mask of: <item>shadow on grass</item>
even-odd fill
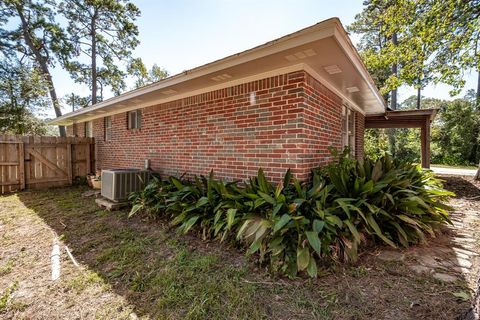
[[[201,241],[197,238],[180,236],[158,221],[143,221],[139,218],[128,219],[125,211],[109,212],[99,209],[92,198],[80,198],[82,189],[72,188],[30,192],[18,194],[22,202],[46,222],[61,238],[79,262],[95,272],[117,294],[121,295],[132,305],[137,316],[166,319],[262,319],[281,318],[293,316],[298,319],[317,318],[331,318],[329,307],[330,298],[320,290],[315,290],[313,282],[309,281],[303,286],[291,285],[287,288],[280,283],[276,284],[269,278],[263,278],[260,284],[252,274],[260,272],[249,268],[244,256],[223,245]],[[74,289],[88,287],[92,275],[74,281]],[[282,301],[287,301],[281,309]]]
[[[205,242],[194,236],[182,237],[171,231],[160,222],[143,221],[139,218],[128,219],[126,211],[108,212],[99,209],[92,198],[81,198],[82,188],[65,188],[21,193],[17,194],[22,202],[31,209],[62,238],[78,261],[92,271],[116,293],[126,299],[137,315],[165,319],[413,319],[452,319],[467,307],[467,303],[459,303],[452,293],[465,287],[465,280],[460,277],[455,284],[444,283],[424,275],[416,275],[405,264],[393,261],[383,263],[374,257],[374,252],[364,254],[359,264],[354,266],[339,266],[318,280],[302,279],[293,281],[272,278],[247,261],[241,253],[219,242]],[[90,276],[77,280],[74,286],[82,288],[97,278]],[[442,247],[447,249],[443,254],[450,255],[454,253],[448,237],[443,237]]]

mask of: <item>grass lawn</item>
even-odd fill
[[[432,167],[444,168],[461,169],[476,170],[479,168],[476,166],[469,166],[457,165],[453,165],[435,164],[431,164]]]
[[[303,279],[291,280],[273,277],[247,259],[239,250],[217,242],[202,241],[200,237],[178,235],[161,221],[143,221],[139,216],[128,220],[126,211],[109,212],[98,209],[92,198],[82,198],[83,187],[65,188],[25,192],[0,197],[0,319],[285,319],[451,319],[467,308],[469,303],[459,301],[452,293],[464,289],[464,282],[444,283],[426,275],[417,275],[400,262],[383,262],[376,258],[376,249],[363,254],[358,264],[338,266],[324,271],[324,275],[318,279]],[[55,238],[59,241],[61,249],[61,278],[51,281],[50,255]],[[65,252],[66,244],[81,266],[76,268]]]

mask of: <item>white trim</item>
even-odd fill
[[[149,85],[124,93],[119,96],[108,99],[95,105],[66,114],[50,122],[57,125],[57,121],[62,121],[74,116],[96,111],[97,110],[116,103],[120,103],[133,98],[138,97],[151,92],[159,90],[190,80],[248,62],[311,42],[334,36],[334,31],[338,18],[333,18],[321,22],[315,25],[266,43],[256,47],[227,57],[178,74]],[[62,124],[66,122],[59,122],[58,124]]]
[[[73,123],[89,121],[95,119],[135,110],[166,103],[214,91],[227,88],[246,83],[295,72],[304,70],[304,63],[291,66],[285,67],[254,75],[207,87],[168,97],[156,99],[151,101],[137,104],[133,106],[128,106],[121,108],[117,108],[113,111],[95,115],[85,118],[80,121],[71,120],[67,125]],[[55,119],[51,122],[55,123]],[[62,122],[62,124],[66,124],[66,122]],[[74,117],[78,115],[71,115]]]
[[[135,110],[153,106],[170,102],[190,97],[243,84],[276,76],[282,75],[299,71],[303,71],[307,73],[342,99],[343,103],[347,105],[363,115],[366,115],[366,112],[332,85],[329,81],[320,75],[311,67],[307,64],[301,63],[295,65],[281,68],[243,78],[237,79],[197,90],[189,91],[189,92],[138,104],[133,106],[128,106],[121,108],[116,108],[114,111],[106,112],[85,118],[80,121],[71,120],[68,124],[63,121],[63,124],[67,125],[89,121]]]
[[[342,152],[345,147],[350,147],[350,150],[354,155],[356,151],[356,143],[357,133],[356,126],[357,116],[353,109],[352,108],[345,104],[343,106],[342,104],[342,129],[341,133],[342,139]],[[353,122],[352,135],[350,135],[350,129],[349,131],[350,122],[350,118],[353,118]],[[343,123],[344,119],[345,119],[346,125],[346,129],[345,127],[346,132],[344,132]],[[346,114],[344,118],[343,113],[344,109],[343,108],[347,109],[346,110]],[[350,137],[353,136],[353,141],[351,145],[350,143]],[[344,133],[346,136],[346,141],[344,141]]]
[[[378,101],[384,108],[386,111],[386,104],[384,99],[379,92],[366,68],[361,59],[358,53],[351,43],[343,28],[341,25],[337,25],[341,28],[337,28],[335,31],[334,37],[347,56],[363,79],[367,84],[369,88],[374,94]]]

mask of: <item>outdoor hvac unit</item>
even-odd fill
[[[138,191],[144,188],[148,182],[150,177],[150,172],[146,170],[136,169],[113,169],[111,170],[102,170],[102,174],[101,178],[102,182],[101,187],[101,195],[110,200],[117,202],[127,200],[130,193],[136,191]]]

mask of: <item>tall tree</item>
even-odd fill
[[[34,113],[42,112],[49,106],[48,95],[48,87],[42,75],[38,70],[27,65],[23,65],[13,61],[4,59],[0,61],[0,132],[3,133],[24,135],[26,134],[41,135],[47,133],[47,127],[44,121],[35,117]]]
[[[399,86],[396,81],[398,78],[398,64],[397,55],[391,52],[395,52],[398,42],[398,36],[395,25],[391,22],[384,18],[384,13],[391,5],[390,0],[365,0],[363,11],[355,16],[355,20],[347,29],[352,32],[362,35],[359,43],[358,48],[366,66],[387,102],[389,100],[390,108],[394,110],[397,108],[397,87]],[[388,129],[388,137],[391,155],[395,155],[395,129]]]
[[[56,4],[54,0],[4,0],[0,2],[0,12],[2,17],[10,22],[9,24],[4,24],[0,31],[3,37],[3,48],[8,47],[11,51],[14,47],[17,54],[21,56],[21,60],[27,58],[32,62],[34,67],[38,69],[48,85],[48,90],[53,108],[57,117],[62,115],[59,101],[51,73],[51,69],[59,62],[64,65],[71,55],[73,49],[60,25],[55,20],[55,9]],[[59,130],[61,137],[66,135],[65,128],[59,125]],[[8,28],[6,27],[14,24],[15,28]]]
[[[133,49],[138,45],[138,29],[134,22],[140,14],[139,9],[133,4],[125,0],[64,0],[60,6],[60,12],[69,20],[67,30],[76,47],[78,57],[77,61],[71,62],[68,69],[77,82],[88,84],[91,90],[91,103],[95,104],[103,98],[104,87],[111,87],[114,93],[118,94],[125,89],[124,74],[120,67],[121,62],[129,60]],[[84,62],[84,56],[88,57],[89,63]]]
[[[88,106],[89,105],[89,101],[88,97],[83,97],[78,95],[74,93],[72,93],[63,97],[63,101],[66,105],[71,107],[72,112],[78,109],[80,109]]]
[[[141,59],[142,58],[133,58],[130,62],[127,68],[128,74],[132,76],[135,80],[134,85],[134,89],[147,85],[151,83],[156,82],[165,78],[168,76],[168,71],[160,67],[155,63],[149,71]]]
[[[442,44],[433,63],[440,72],[442,81],[450,83],[454,86],[454,93],[458,92],[464,86],[465,82],[463,78],[466,69],[473,69],[477,74],[477,84],[476,93],[474,101],[476,105],[476,112],[480,113],[480,0],[458,1],[448,0],[434,2],[436,3],[430,6],[429,16],[430,28],[431,32],[435,32],[436,40]],[[480,181],[480,160],[475,179]],[[475,128],[479,132],[480,128]]]
[[[384,22],[380,18],[387,5],[386,1],[379,2],[374,0],[364,1],[364,7],[363,11],[355,16],[355,21],[347,27],[347,31],[362,35],[357,47],[366,66],[375,82],[380,89],[386,101],[390,100],[389,93],[390,90],[386,87],[386,81],[391,76],[392,68],[392,62],[385,59],[378,59],[378,56],[389,47],[391,40],[385,31]]]

